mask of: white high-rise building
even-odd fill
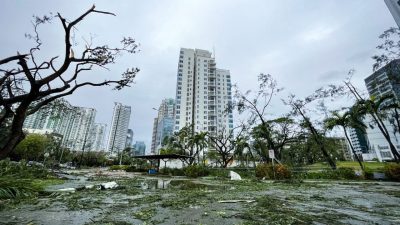
[[[107,150],[113,155],[118,154],[118,152],[122,151],[125,149],[126,145],[126,140],[129,123],[131,112],[131,108],[132,107],[123,105],[120,103],[115,103],[114,109],[111,126],[109,135],[108,144]]]
[[[62,136],[61,146],[69,149],[73,151],[89,150],[92,151],[101,151],[105,150],[105,146],[104,142],[106,129],[106,124],[94,124],[96,113],[96,109],[74,106],[73,106],[68,102],[64,100],[63,103],[54,107],[44,107],[35,113],[26,118],[23,128],[30,133],[39,133],[58,134]]]
[[[106,129],[107,125],[105,124],[99,123],[95,123],[91,130],[90,138],[91,148],[92,151],[104,151],[105,149],[104,141],[106,132]]]
[[[50,112],[50,110],[48,109],[41,109],[36,112],[35,113],[28,116],[26,118],[24,122],[23,128],[28,129],[44,129],[46,121],[47,116]]]
[[[67,125],[70,121],[70,116],[74,108],[71,104],[64,100],[63,104],[57,106],[51,107],[44,107],[39,110],[35,113],[28,116],[24,122],[24,128],[29,129],[47,130],[51,130],[52,132],[60,134],[64,136],[65,134]]]
[[[206,131],[212,133],[221,132],[227,132],[233,128],[233,122],[232,113],[225,110],[232,101],[231,86],[231,79],[229,70],[217,69],[215,60],[210,51],[195,49],[191,49],[181,48],[179,56],[177,79],[176,97],[175,120],[174,130],[177,131],[188,125],[193,125],[195,132]]]
[[[62,146],[66,147],[74,151],[89,150],[92,148],[91,135],[90,137],[92,127],[94,126],[94,122],[96,114],[96,110],[92,108],[78,107],[73,107],[73,109],[69,111],[69,113],[67,116],[69,121],[63,129],[66,129],[63,137]]]

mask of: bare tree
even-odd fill
[[[106,66],[115,63],[117,57],[124,53],[132,54],[136,52],[138,46],[133,38],[129,37],[121,39],[121,47],[110,47],[106,45],[93,46],[93,43],[87,43],[80,53],[73,51],[73,32],[77,29],[77,25],[83,21],[88,15],[93,14],[116,15],[110,12],[96,10],[94,4],[92,7],[74,20],[68,20],[59,13],[53,16],[36,17],[33,22],[34,34],[26,36],[35,41],[36,45],[30,49],[28,53],[18,53],[0,60],[0,127],[7,127],[7,137],[0,149],[0,158],[5,158],[24,137],[22,129],[25,118],[29,115],[34,113],[44,106],[60,98],[74,93],[78,89],[89,86],[98,86],[113,85],[115,90],[119,90],[131,84],[139,69],[137,68],[130,68],[125,71],[119,79],[109,79],[99,82],[95,82],[94,79],[85,79],[81,75],[82,72],[91,70],[95,67],[106,68]],[[62,56],[55,56],[43,61],[39,62],[37,55],[41,48],[42,42],[38,31],[38,27],[43,24],[48,23],[57,17],[64,31],[64,52]],[[56,62],[61,58],[61,63]]]
[[[269,149],[273,149],[278,157],[280,155],[280,151],[284,145],[288,143],[292,135],[291,125],[293,124],[291,119],[287,116],[274,119],[267,119],[267,111],[275,95],[284,89],[279,87],[278,86],[276,80],[269,74],[261,74],[258,76],[259,86],[259,90],[255,91],[256,92],[249,90],[244,93],[241,92],[237,86],[235,86],[235,102],[231,108],[236,108],[240,114],[245,112],[249,113],[249,117],[247,123],[253,131],[252,133],[254,138],[262,139],[263,144]],[[267,160],[266,155],[261,152],[263,151],[258,151],[259,155],[265,160]]]
[[[243,124],[232,129],[227,129],[225,128],[217,130],[217,132],[208,134],[208,137],[211,144],[208,146],[214,148],[219,157],[217,159],[217,163],[221,165],[222,168],[226,168],[233,159],[235,150],[238,142],[242,141],[242,133],[246,130],[246,126]]]

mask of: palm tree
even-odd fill
[[[390,134],[384,122],[383,121],[387,118],[388,114],[387,109],[388,104],[393,97],[390,95],[386,95],[378,98],[375,98],[373,95],[370,99],[364,100],[358,100],[355,105],[355,106],[362,115],[370,115],[372,118],[373,124],[377,126],[388,143],[395,160],[398,162],[400,161],[400,155],[396,148],[391,139]]]
[[[360,115],[364,116],[368,114],[372,117],[372,122],[376,125],[388,143],[395,160],[398,164],[400,161],[400,155],[392,141],[389,133],[383,121],[388,115],[386,106],[392,102],[397,102],[393,95],[389,94],[389,95],[380,96],[380,97],[373,96],[369,99],[365,99],[360,95],[355,87],[349,82],[345,82],[345,84],[356,99],[357,100],[353,108],[357,108],[360,113]],[[395,104],[394,107],[397,111],[399,105]],[[400,121],[397,120],[397,121],[400,126]],[[396,117],[398,114],[394,116]]]
[[[351,128],[358,129],[365,131],[366,127],[366,126],[360,119],[359,115],[357,115],[353,108],[352,110],[345,112],[342,116],[339,112],[335,111],[332,113],[332,117],[325,119],[324,123],[326,128],[331,131],[334,127],[338,126],[342,127],[346,138],[349,144],[351,149],[354,156],[358,162],[362,170],[364,171],[364,167],[359,156],[356,152],[351,142],[347,132],[347,128]]]

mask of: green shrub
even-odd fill
[[[125,170],[130,167],[127,165],[113,165],[109,167],[109,170]]]
[[[356,179],[357,177],[353,168],[339,168],[334,171],[334,172],[337,177],[336,179]]]
[[[183,169],[177,168],[167,168],[169,167],[160,169],[160,173],[165,175],[176,176],[185,176],[185,173]]]
[[[34,165],[28,165],[26,161],[22,160],[19,162],[11,161],[8,159],[4,160],[0,160],[0,177],[7,176],[12,176],[16,178],[44,178],[53,177],[53,174],[47,170],[47,169],[42,166]]]
[[[256,166],[256,168],[255,173],[256,177],[261,178],[265,178],[269,179],[273,178],[273,174],[272,165],[265,163],[261,163]]]
[[[274,176],[276,180],[277,179],[290,179],[292,175],[290,169],[286,166],[282,164],[278,164],[273,167],[272,164],[262,163],[257,165],[255,173],[258,178],[274,179]],[[275,172],[275,176],[274,175]]]
[[[291,172],[288,167],[282,164],[277,164],[279,165],[275,165],[275,169],[276,179],[287,179],[291,178]]]
[[[184,174],[189,177],[195,178],[198,177],[205,176],[209,175],[209,170],[205,167],[201,165],[190,165],[184,168]]]
[[[398,164],[391,163],[386,165],[385,164],[384,170],[385,174],[388,179],[396,181],[400,181],[400,165]]]
[[[374,171],[368,168],[365,168],[363,172],[364,179],[372,180],[374,177],[373,172]]]
[[[134,166],[129,166],[125,168],[125,171],[128,172],[148,172],[148,170],[144,168],[138,168]]]

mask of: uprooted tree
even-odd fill
[[[112,85],[116,91],[128,86],[132,83],[139,69],[137,68],[128,68],[118,79],[106,79],[102,81],[96,81],[93,76],[92,79],[86,79],[80,75],[82,72],[91,70],[96,67],[101,68],[106,68],[107,66],[116,62],[117,57],[124,53],[132,54],[136,53],[138,46],[135,40],[130,37],[123,38],[120,43],[121,47],[110,47],[107,45],[94,45],[91,41],[86,43],[85,47],[76,46],[74,42],[74,33],[77,29],[77,25],[83,21],[89,14],[102,14],[116,16],[110,12],[96,10],[94,4],[91,8],[73,20],[68,20],[58,13],[54,16],[35,17],[33,24],[34,31],[33,35],[27,35],[27,37],[35,41],[35,46],[30,49],[27,53],[20,53],[1,59],[0,57],[0,123],[2,139],[0,146],[0,158],[5,158],[24,137],[22,127],[27,116],[34,113],[44,106],[48,105],[65,96],[73,94],[78,89],[89,86],[101,86]],[[50,22],[56,18],[60,23],[63,29],[65,38],[63,39],[64,51],[61,56],[55,56],[42,61],[38,55],[41,49],[42,43],[38,30],[39,26]],[[74,43],[75,52],[73,50]]]

